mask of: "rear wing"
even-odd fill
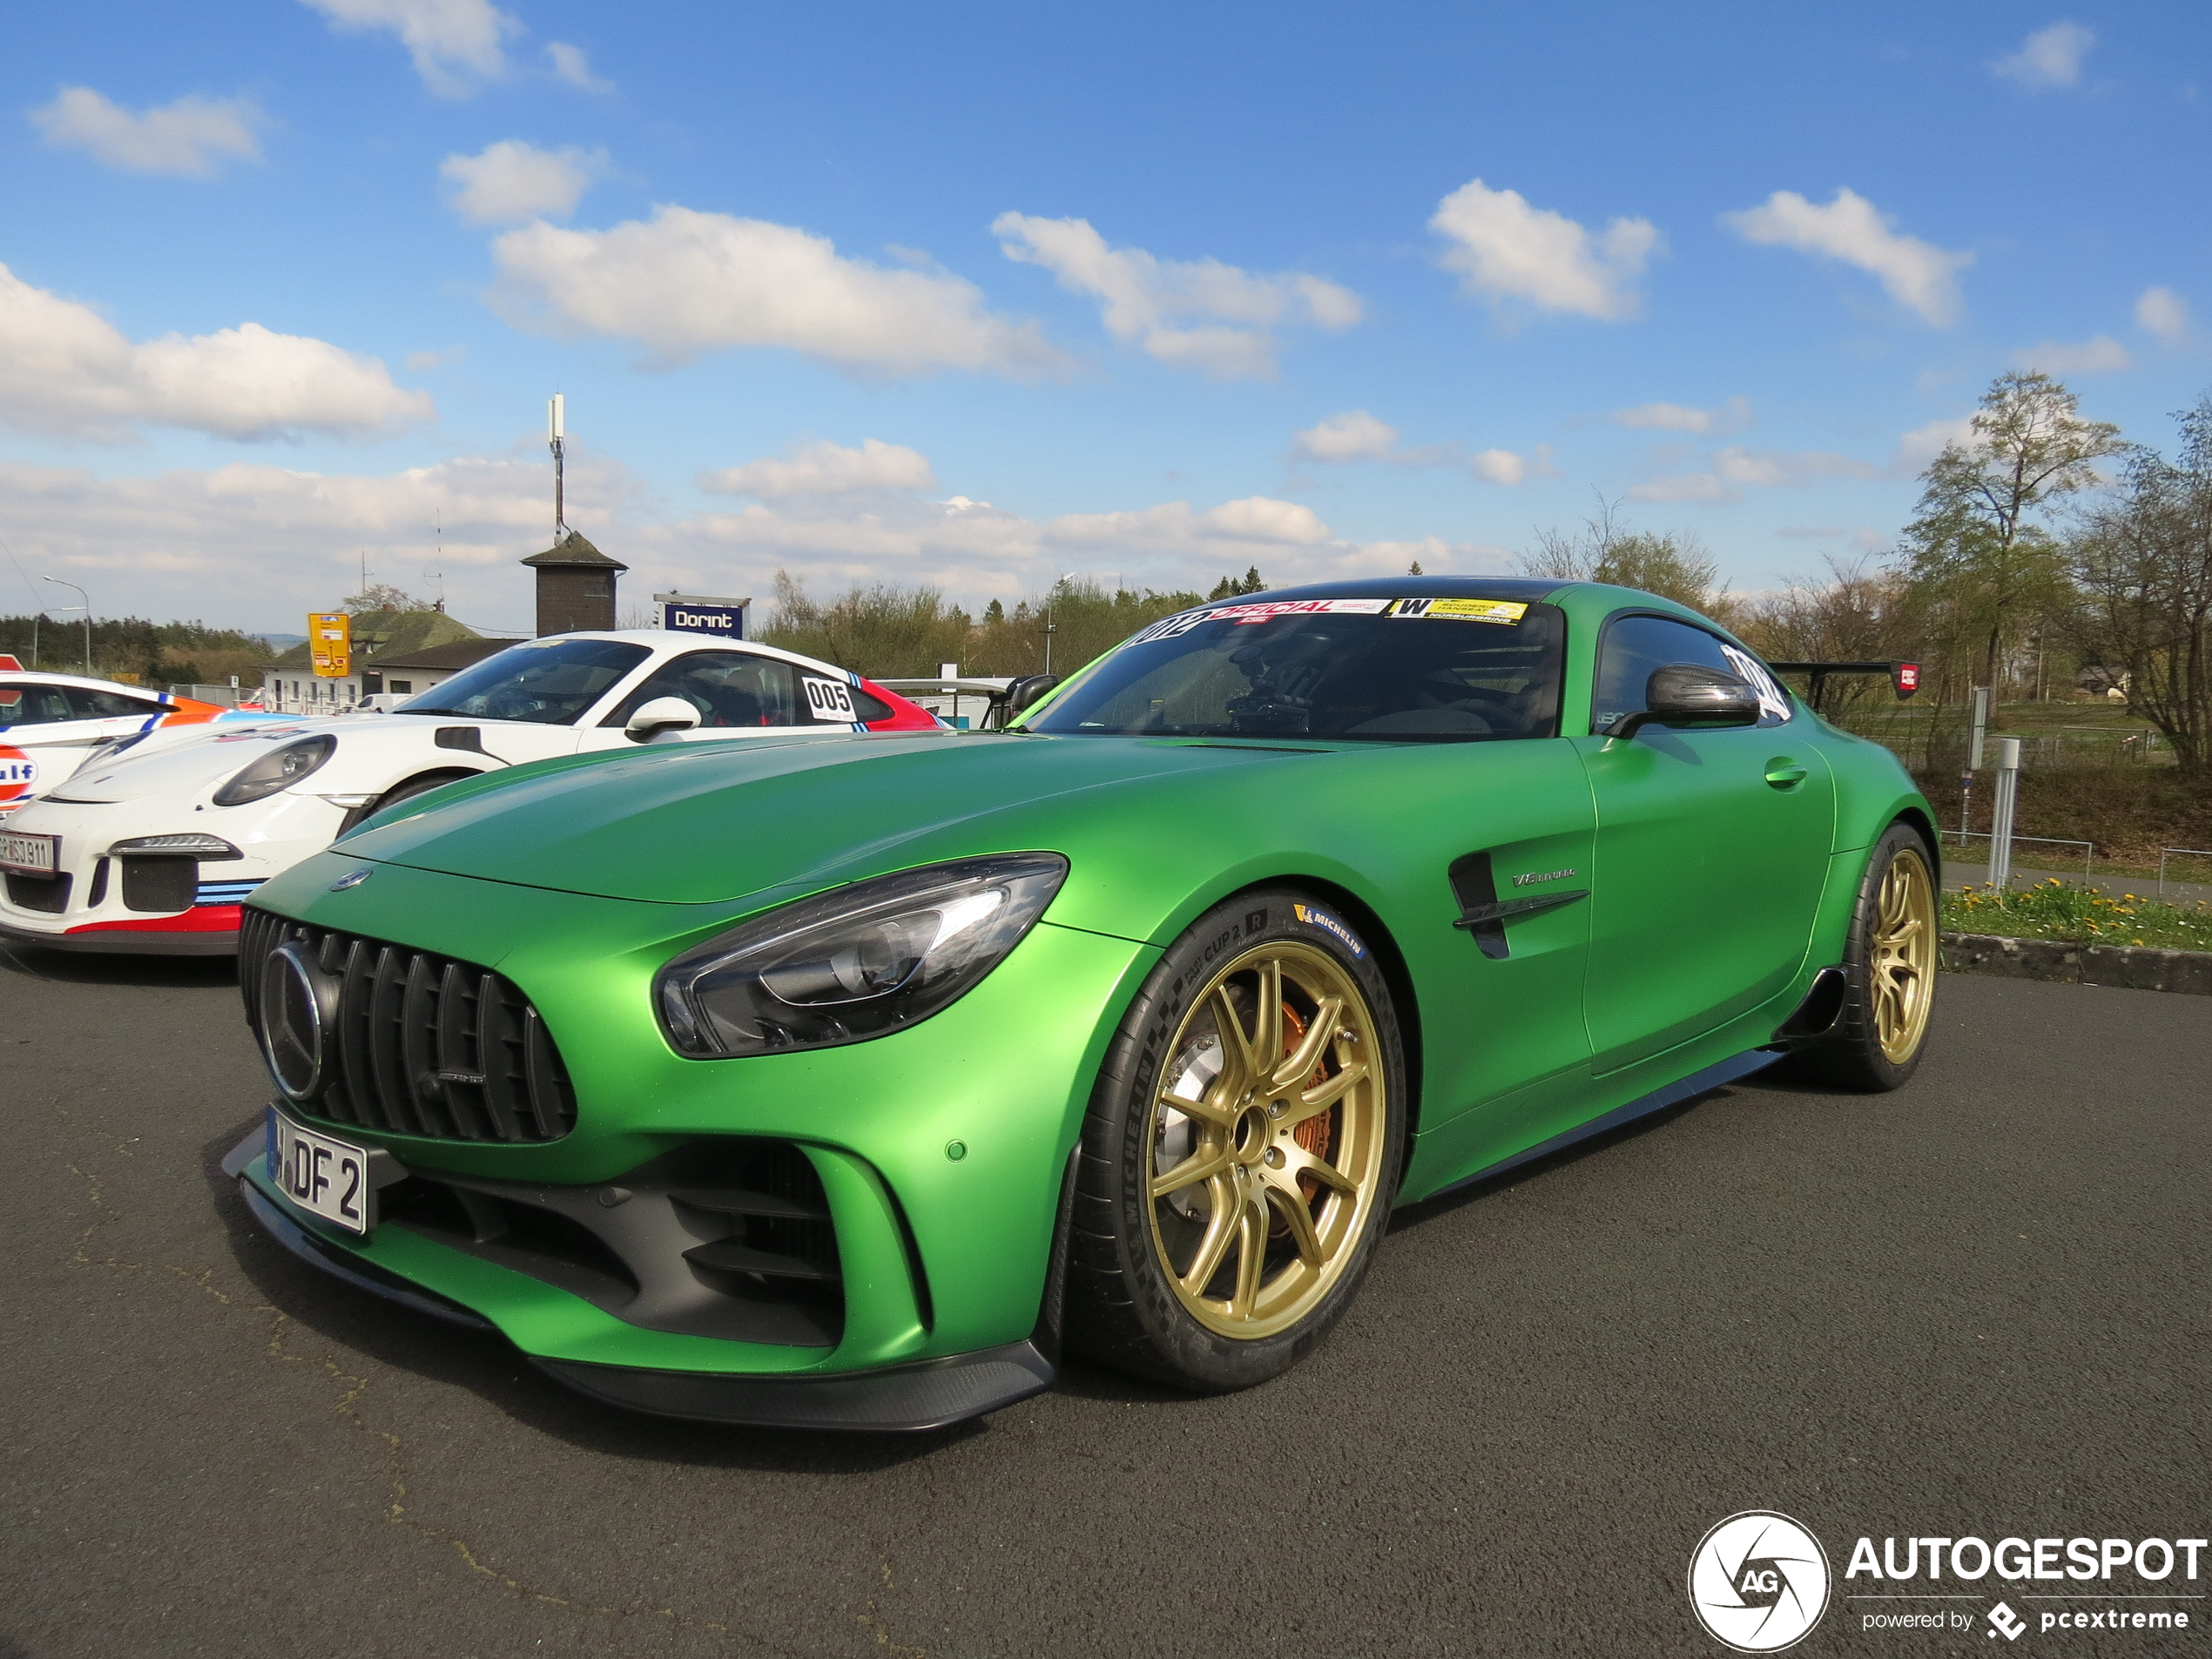
[[[1767,665],[1777,673],[1801,673],[1811,677],[1809,701],[1817,713],[1823,708],[1827,677],[1836,674],[1885,674],[1891,678],[1896,696],[1901,701],[1912,698],[1920,687],[1920,665],[1916,662],[1889,661],[1882,662],[1771,662]]]

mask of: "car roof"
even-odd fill
[[[1228,596],[1205,603],[1218,605],[1321,598],[1473,597],[1536,603],[1573,584],[1555,578],[1410,576],[1311,583],[1294,587],[1265,590],[1258,593]]]
[[[107,691],[159,700],[168,694],[153,688],[37,670],[0,671],[0,685],[27,683]]]
[[[665,651],[715,648],[746,651],[821,671],[826,670],[843,675],[849,671],[824,661],[749,639],[731,639],[708,634],[656,629],[578,631],[556,635],[539,636],[537,640],[514,640],[509,644],[524,645],[556,638],[575,638],[629,642]]]

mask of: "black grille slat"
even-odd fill
[[[240,927],[240,991],[248,1022],[259,1029],[260,964],[278,948],[297,940],[337,985],[335,1026],[320,1091],[299,1109],[326,1120],[428,1138],[535,1143],[560,1138],[576,1125],[575,1092],[556,1044],[534,1008],[513,984],[480,966],[401,946],[298,923],[246,907]]]

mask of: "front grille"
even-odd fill
[[[576,1125],[576,1096],[564,1064],[537,1011],[509,980],[475,964],[307,925],[249,907],[243,911],[239,941],[239,981],[249,1025],[261,1034],[261,964],[280,946],[297,941],[336,988],[335,1032],[325,1032],[323,1071],[314,1095],[295,1103],[303,1113],[329,1121],[398,1134],[469,1142],[542,1143],[558,1139]]]
[[[70,875],[43,876],[24,874],[10,870],[4,876],[10,902],[24,909],[57,914],[66,912],[71,881]]]

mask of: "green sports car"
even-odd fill
[[[1778,1062],[1847,1090],[1895,1088],[1919,1061],[1935,985],[1937,850],[1931,808],[1890,752],[1822,722],[1724,630],[1648,593],[1558,581],[1413,578],[1315,586],[1189,610],[1147,629],[1060,685],[1017,683],[1006,730],[888,739],[772,739],[555,759],[449,786],[385,812],[256,894],[240,939],[244,1002],[280,1096],[226,1163],[258,1219],[303,1258],[429,1315],[496,1330],[558,1379],[606,1402],[678,1417],[751,1424],[921,1429],[982,1413],[1049,1386],[1063,1347],[1194,1392],[1256,1385],[1296,1364],[1339,1318],[1369,1270],[1389,1212]]]

